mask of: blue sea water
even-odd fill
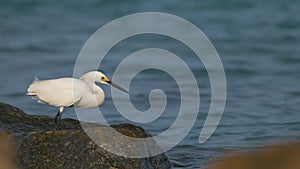
[[[82,47],[89,37],[102,26],[113,20],[126,15],[138,12],[163,12],[179,16],[191,22],[202,30],[213,43],[219,54],[225,69],[227,84],[227,100],[225,109],[221,122],[213,136],[203,144],[198,144],[198,138],[209,108],[210,100],[210,85],[206,70],[200,60],[187,47],[173,39],[155,35],[136,36],[121,42],[109,52],[100,67],[110,78],[120,60],[136,50],[152,47],[162,48],[171,51],[181,57],[197,76],[201,97],[201,105],[196,123],[190,132],[182,142],[167,153],[175,168],[202,168],[211,160],[218,157],[226,152],[260,146],[284,140],[294,140],[300,138],[300,98],[299,76],[300,70],[300,19],[298,14],[300,2],[296,0],[279,1],[238,0],[192,1],[169,0],[163,1],[111,1],[105,0],[63,1],[13,0],[0,2],[0,15],[1,19],[0,36],[0,101],[15,105],[30,114],[37,114],[54,116],[57,111],[54,107],[38,104],[25,94],[28,86],[35,76],[42,79],[72,76],[75,62]],[[141,72],[134,80],[130,88],[132,92],[131,99],[136,108],[144,110],[149,107],[148,96],[151,89],[160,88],[168,93],[168,105],[163,116],[156,121],[149,124],[139,124],[152,134],[157,134],[168,128],[177,117],[180,103],[179,94],[176,83],[168,74],[153,70]],[[109,87],[103,86],[107,96],[105,103],[101,108],[105,118],[112,124],[131,122],[124,118],[114,109],[110,94]],[[73,108],[67,108],[62,117],[77,118]]]

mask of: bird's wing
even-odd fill
[[[43,103],[47,103],[54,106],[70,106],[74,104],[76,102],[80,100],[85,90],[89,90],[84,82],[78,79],[68,78],[59,78],[61,79],[46,80],[42,80],[34,81],[29,87],[27,91],[27,95],[30,95],[37,99],[38,99],[38,101]],[[76,89],[81,89],[79,90]]]

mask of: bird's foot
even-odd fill
[[[58,126],[56,126],[56,131],[60,131],[62,129]]]

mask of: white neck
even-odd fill
[[[83,77],[80,79],[85,82],[85,83],[91,91],[91,93],[85,93],[87,94],[83,96],[81,100],[76,106],[79,107],[96,107],[102,104],[104,100],[105,96],[104,91],[98,86],[97,86],[93,80],[89,78],[86,79]],[[92,101],[93,100],[95,101]]]

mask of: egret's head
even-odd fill
[[[112,86],[124,92],[129,93],[129,92],[117,84],[109,80],[109,78],[108,78],[102,73],[101,72],[102,75],[100,77],[100,83],[106,84],[107,85]]]
[[[104,75],[103,74],[100,78],[100,81],[99,82],[103,84],[110,85],[111,83],[112,82],[108,79],[110,78],[108,78]]]
[[[86,82],[93,83],[97,82],[111,86],[112,86],[118,89],[127,93],[129,93],[129,92],[120,86],[115,83],[114,83],[107,78],[102,72],[98,71],[92,71],[90,72],[89,72],[83,75],[80,79]]]

